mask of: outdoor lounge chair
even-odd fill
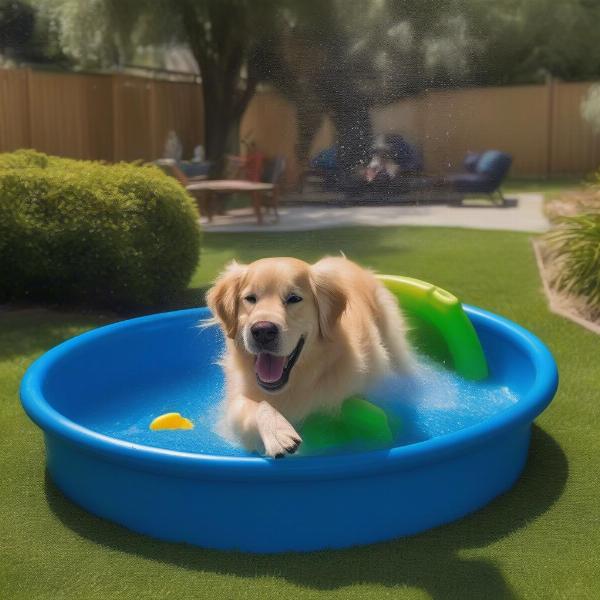
[[[489,150],[479,154],[469,153],[464,162],[465,172],[444,177],[444,184],[450,187],[460,195],[460,204],[466,195],[477,194],[486,194],[494,203],[503,205],[507,204],[507,200],[502,193],[500,186],[510,170],[512,158],[509,154],[495,150]]]

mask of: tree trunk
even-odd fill
[[[212,164],[210,172],[212,178],[218,178],[223,176],[225,167],[225,154],[228,149],[228,144],[233,136],[233,129],[239,127],[240,119],[254,93],[256,82],[252,79],[247,79],[246,88],[241,94],[237,89],[239,80],[239,74],[237,70],[225,71],[221,70],[219,65],[209,65],[204,61],[199,61],[203,82],[204,124],[206,157]]]
[[[336,128],[338,145],[337,163],[338,167],[338,180],[342,185],[355,179],[355,171],[358,166],[368,161],[372,139],[372,132],[368,101],[360,91],[355,86],[350,72],[343,62],[340,56],[336,62],[335,55],[331,60],[329,67],[316,86],[316,90],[324,106],[331,117]]]
[[[231,121],[230,112],[223,102],[219,102],[219,97],[215,98],[214,89],[212,92],[209,86],[203,85],[204,114],[204,124],[206,159],[212,163],[210,171],[211,178],[218,178],[223,175],[225,166],[225,154]]]
[[[357,166],[363,165],[368,161],[372,139],[370,117],[368,107],[359,103],[357,106],[349,106],[341,104],[334,107],[332,114],[332,118],[337,131],[338,143],[338,152],[337,161],[340,172],[339,176],[342,181],[353,178]]]
[[[244,91],[239,90],[241,68],[247,58],[248,49],[243,36],[241,39],[236,21],[231,19],[228,13],[231,3],[219,2],[210,2],[204,7],[207,12],[200,11],[197,3],[187,2],[182,4],[182,17],[192,52],[199,66],[202,79],[202,87],[204,110],[204,127],[206,158],[212,163],[210,175],[215,178],[222,177],[225,165],[225,155],[233,128],[238,126],[239,119],[253,94],[256,82],[249,74]],[[211,23],[210,36],[206,32],[205,21]]]

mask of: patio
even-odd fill
[[[456,207],[437,204],[405,205],[384,205],[340,207],[323,204],[317,205],[284,205],[279,209],[280,219],[276,223],[268,215],[264,224],[258,226],[253,208],[235,208],[228,211],[226,215],[216,215],[211,224],[202,219],[204,230],[212,232],[301,231],[346,226],[393,226],[408,225],[520,231],[529,232],[542,232],[548,228],[548,222],[542,212],[543,195],[539,193],[519,193],[509,195],[518,200],[515,206],[499,207],[485,203],[475,206]]]

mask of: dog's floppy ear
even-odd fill
[[[317,263],[311,267],[311,285],[316,302],[318,312],[319,332],[322,338],[327,339],[331,339],[331,333],[333,328],[346,308],[347,300],[345,292],[339,282],[338,277],[334,271]]]
[[[207,305],[215,316],[217,321],[221,324],[227,336],[231,338],[235,337],[237,332],[239,295],[242,278],[246,271],[248,266],[232,261],[219,276],[212,287],[208,292],[206,296]]]

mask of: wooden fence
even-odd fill
[[[190,157],[193,147],[203,141],[202,85],[120,75],[95,75],[0,69],[0,152],[27,147],[54,154],[78,158],[116,160],[151,160],[161,156],[168,130],[175,130],[182,141],[185,155]],[[460,169],[465,152],[497,148],[511,153],[514,158],[513,174],[519,176],[544,177],[585,174],[600,166],[600,137],[580,115],[580,103],[592,83],[565,83],[553,81],[543,85],[464,89],[431,92],[371,111],[374,133],[400,133],[423,150],[427,170],[437,172]],[[256,94],[241,121],[240,138],[252,140],[269,156],[282,155],[287,158],[287,181],[293,184],[300,172],[300,163],[295,154],[298,130],[295,107],[276,92],[264,91]],[[314,132],[312,154],[335,141],[335,129],[325,117],[319,130]]]
[[[566,83],[554,81],[544,85],[479,88],[429,92],[418,97],[401,101],[372,111],[373,133],[400,133],[422,150],[427,171],[438,172],[460,170],[466,152],[494,148],[509,152],[514,158],[512,175],[527,177],[545,177],[586,174],[600,167],[600,137],[581,116],[580,104],[592,83]],[[293,174],[299,173],[299,167],[294,150],[297,128],[294,108],[276,93],[267,91],[256,95],[242,120],[241,135],[253,138],[266,154],[281,153],[287,157]],[[334,144],[335,130],[326,117],[313,140],[312,153]]]
[[[166,81],[123,75],[95,75],[60,73],[24,70],[0,70],[0,152],[26,147],[53,154],[78,158],[114,161],[143,159],[150,160],[161,156],[168,131],[174,129],[181,139],[186,156],[190,156],[194,146],[203,141],[203,123],[201,86],[197,84]]]

